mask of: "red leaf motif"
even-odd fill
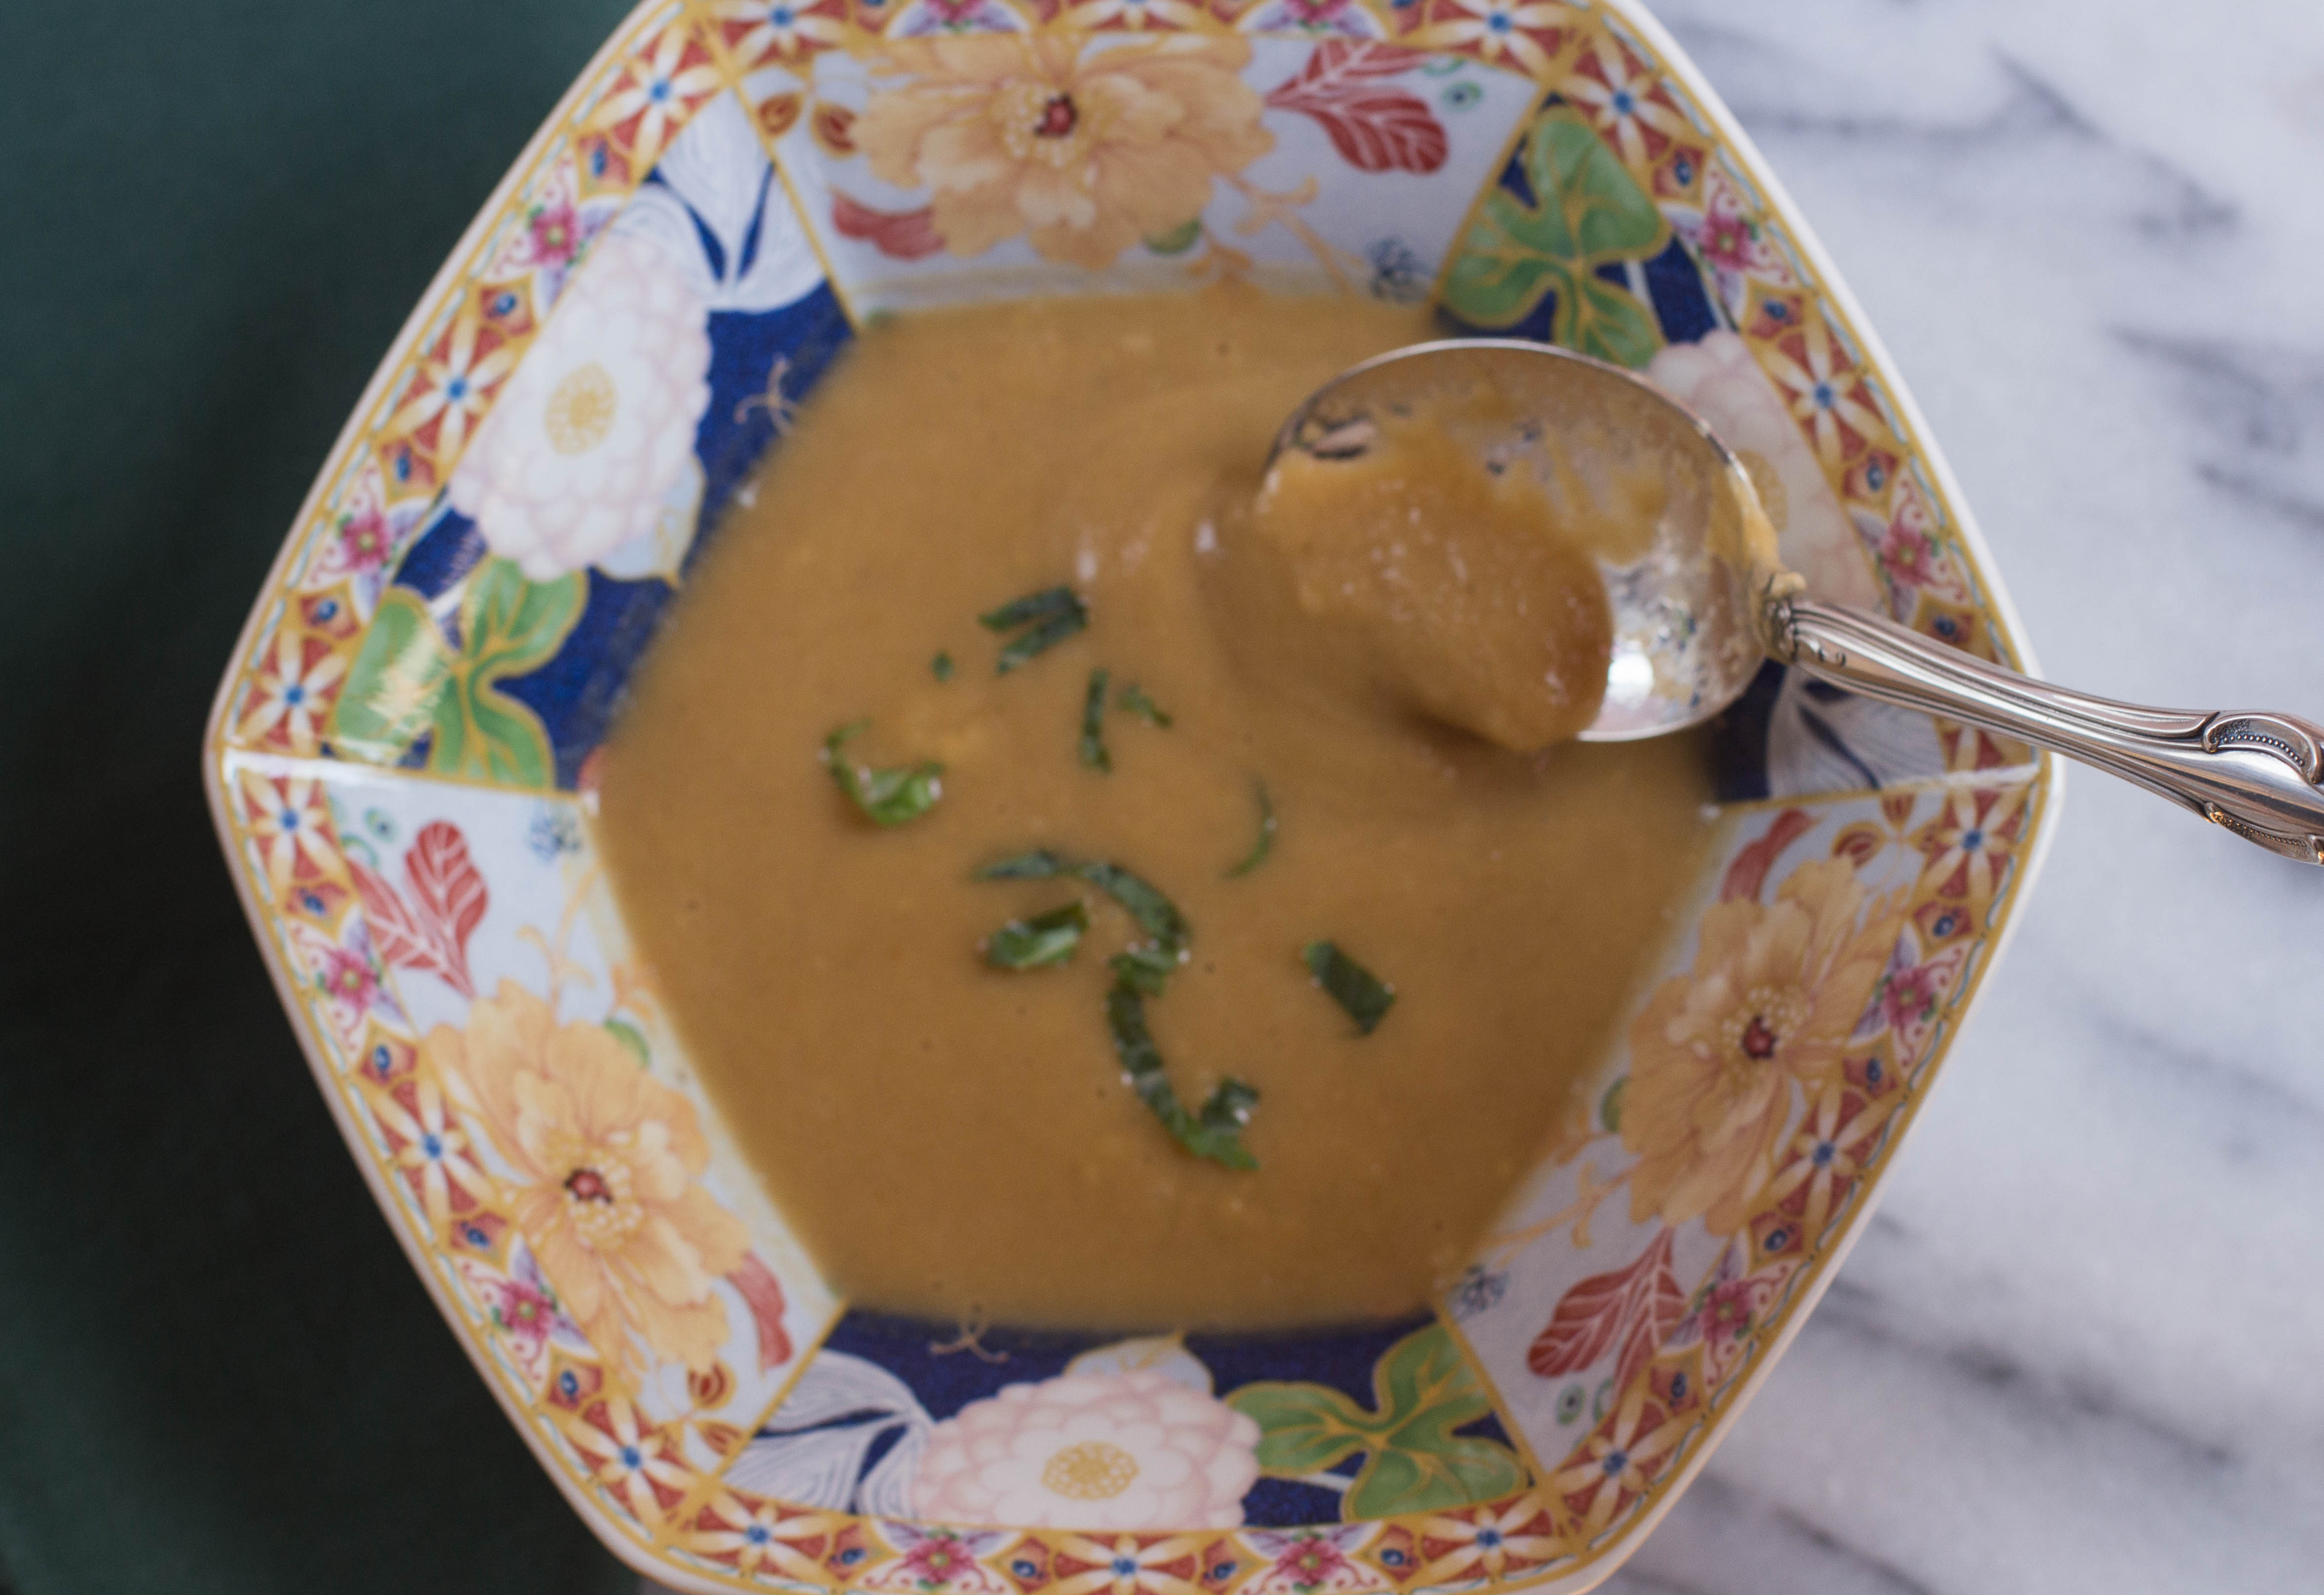
[[[416,902],[445,964],[455,973],[447,979],[465,996],[474,996],[466,959],[466,942],[486,911],[490,898],[484,878],[473,863],[466,840],[457,826],[438,820],[422,827],[406,855],[405,866]]]
[[[429,928],[412,912],[385,878],[358,860],[348,859],[376,953],[389,964],[435,973],[466,995],[474,996],[464,962],[456,968],[447,964]]]
[[[1333,40],[1319,44],[1299,73],[1268,94],[1267,106],[1306,115],[1321,124],[1342,157],[1361,171],[1434,172],[1444,163],[1449,152],[1449,137],[1423,98],[1379,80],[1416,68],[1424,58],[1417,51],[1364,41]]]
[[[1665,1225],[1641,1256],[1621,1269],[1584,1278],[1564,1293],[1547,1324],[1528,1348],[1527,1367],[1539,1377],[1555,1378],[1591,1367],[1612,1347],[1620,1347],[1612,1386],[1618,1396],[1680,1322],[1685,1304],[1671,1268],[1673,1231]]]
[[[786,1303],[779,1280],[754,1252],[747,1253],[740,1266],[725,1276],[752,1310],[756,1323],[761,1371],[768,1371],[788,1361],[794,1349],[782,1323]]]
[[[1766,833],[1758,839],[1739,850],[1730,865],[1720,888],[1720,901],[1757,899],[1775,858],[1814,822],[1806,811],[1788,807],[1779,813]]]
[[[883,254],[898,259],[917,260],[939,252],[945,243],[933,226],[932,207],[904,213],[887,212],[865,206],[841,193],[833,194],[832,211],[834,226],[843,235],[869,241]]]

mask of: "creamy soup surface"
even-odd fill
[[[771,1196],[856,1305],[958,1321],[1087,1329],[1273,1327],[1369,1321],[1411,1311],[1454,1275],[1523,1173],[1596,1106],[1584,1077],[1604,1058],[1645,965],[1670,933],[1707,841],[1707,779],[1699,742],[1563,743],[1536,753],[1429,716],[1464,690],[1376,685],[1313,634],[1361,638],[1361,648],[1393,655],[1396,615],[1508,626],[1493,595],[1536,567],[1567,583],[1572,561],[1331,548],[1360,614],[1330,633],[1332,593],[1301,607],[1277,560],[1282,526],[1250,524],[1275,429],[1294,404],[1333,373],[1366,356],[1434,335],[1425,311],[1348,300],[1201,295],[1038,300],[930,312],[875,325],[804,404],[743,503],[737,502],[653,645],[602,761],[597,834],[629,923],[696,1068]],[[1195,1156],[1131,1083],[1120,1046],[1125,949],[1155,950],[1152,915],[1141,923],[1091,873],[974,880],[992,862],[1047,849],[1056,862],[1115,865],[1165,896],[1184,922],[1183,953],[1132,1007],[1192,1120],[1207,1102],[1232,1157]],[[1087,623],[1002,674],[1002,652],[1041,621],[993,631],[979,617],[1029,595],[1067,588]],[[1065,962],[1003,969],[992,963],[995,933],[1082,905],[1086,928]],[[1394,995],[1371,1028],[1334,996],[1306,951],[1325,941]],[[833,777],[886,770],[923,775],[916,814],[882,825]],[[1352,575],[1369,558],[1416,581],[1485,583],[1465,595],[1382,598]],[[1572,681],[1553,682],[1562,707],[1515,704],[1507,724],[1572,728]],[[1413,502],[1473,503],[1462,484],[1416,493]]]

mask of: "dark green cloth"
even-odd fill
[[[0,7],[0,1589],[51,1592],[582,1591],[635,1588],[541,1474],[439,1320],[357,1177],[279,1009],[222,866],[198,782],[199,730],[233,639],[308,484],[390,339],[476,207],[626,6],[626,0],[206,0],[172,5],[11,0]]]

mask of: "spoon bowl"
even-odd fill
[[[1774,551],[1755,549],[1744,529],[1757,509],[1745,466],[1703,422],[1632,372],[1571,351],[1519,340],[1444,340],[1399,349],[1350,368],[1308,397],[1279,429],[1268,463],[1295,449],[1325,459],[1354,458],[1372,447],[1384,419],[1425,414],[1442,421],[1495,475],[1515,470],[1531,475],[1561,519],[1607,511],[1643,482],[1655,484],[1646,546],[1600,562],[1613,617],[1613,645],[1600,711],[1579,740],[1619,742],[1681,730],[1712,717],[1747,689],[1766,655],[1755,627],[1755,567]]]
[[[1357,364],[1318,389],[1282,425],[1268,461],[1297,449],[1321,459],[1352,459],[1371,448],[1391,419],[1441,424],[1492,473],[1528,472],[1560,520],[1586,520],[1625,506],[1648,522],[1642,544],[1600,561],[1613,617],[1613,641],[1602,706],[1579,740],[1628,741],[1681,730],[1712,717],[1741,695],[1768,657],[1849,691],[2015,737],[2139,784],[2271,853],[2324,865],[2324,725],[2276,712],[2170,710],[2131,705],[2055,687],[1982,661],[1877,613],[1806,597],[1801,577],[1784,569],[1746,467],[1705,423],[1637,373],[1564,349],[1520,340],[1473,339],[1420,344]]]

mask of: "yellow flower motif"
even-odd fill
[[[910,81],[872,95],[853,134],[876,177],[896,187],[933,190],[932,224],[953,254],[972,257],[1022,233],[1043,257],[1092,268],[1105,267],[1137,240],[1182,226],[1204,209],[1216,175],[1236,172],[1272,147],[1272,136],[1259,126],[1261,97],[1238,76],[1251,52],[1241,38],[1177,35],[1084,53],[1084,37],[1067,32],[904,40],[888,45],[885,69]]]
[[[1829,859],[1803,865],[1784,883],[1773,906],[1741,900],[1714,905],[1702,917],[1695,968],[1659,988],[1631,1028],[1631,1071],[1619,1104],[1620,1138],[1641,1158],[1630,1176],[1634,1220],[1657,1215],[1674,1226],[1701,1215],[1713,1233],[1738,1229],[1770,1176],[1771,1157],[1800,1091],[1831,1075],[1895,942],[1902,922],[1901,903],[1886,899],[1870,905],[1849,862]]]
[[[427,1038],[428,1052],[514,1172],[510,1209],[560,1299],[598,1349],[638,1360],[632,1336],[659,1358],[701,1370],[711,1367],[726,1335],[726,1315],[712,1285],[742,1263],[749,1241],[745,1228],[696,1184],[709,1153],[690,1102],[645,1073],[615,1038],[597,1026],[558,1022],[547,1004],[512,982],[503,982],[494,998],[475,1001],[464,1031],[439,1025]]]

